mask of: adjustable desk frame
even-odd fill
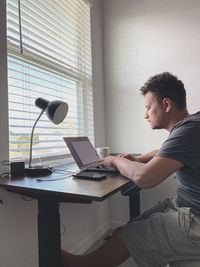
[[[93,202],[89,199],[81,199],[70,197],[62,197],[43,193],[39,193],[29,192],[25,190],[22,190],[7,188],[8,191],[37,199],[38,201],[38,239],[39,261],[39,267],[61,267],[61,261],[60,263],[61,255],[61,249],[60,226],[59,202],[76,203],[88,204]],[[140,214],[140,194],[138,190],[135,185],[131,181],[122,187],[121,191],[122,195],[126,195],[129,196],[130,214],[130,220],[136,217]]]

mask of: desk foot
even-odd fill
[[[129,195],[129,201],[130,217],[130,221],[134,219],[138,216],[140,215],[140,192],[135,193],[137,194]]]
[[[61,267],[61,250],[60,229],[60,223],[59,206],[59,202],[55,199],[43,196],[38,198],[38,236],[39,258],[39,267]]]

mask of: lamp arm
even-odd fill
[[[43,113],[44,113],[45,109],[43,109],[35,122],[32,129],[31,135],[30,146],[29,161],[29,168],[31,168],[32,160],[32,150],[33,136],[34,130],[36,125]]]

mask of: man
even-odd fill
[[[176,198],[170,198],[160,202],[150,210],[145,212],[130,223],[116,230],[110,240],[99,249],[91,254],[76,256],[63,251],[62,258],[63,266],[74,267],[116,267],[126,260],[131,255],[134,259],[139,267],[163,267],[168,263],[180,260],[189,259],[200,259],[200,143],[199,139],[200,135],[200,112],[190,115],[187,110],[186,103],[186,94],[183,83],[170,73],[166,72],[154,76],[149,79],[141,89],[141,92],[144,97],[146,110],[145,117],[153,129],[165,129],[169,131],[169,135],[166,141],[162,145],[160,149],[137,157],[129,154],[123,154],[115,157],[111,156],[105,158],[100,161],[98,165],[113,166],[118,168],[120,173],[136,183],[141,189],[154,187],[162,182],[168,177],[175,172],[180,182]]]

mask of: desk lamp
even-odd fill
[[[35,101],[35,105],[42,110],[41,111],[41,112],[34,124],[32,130],[30,144],[29,167],[25,169],[26,176],[45,176],[50,174],[53,172],[52,168],[48,167],[32,167],[32,154],[33,136],[34,130],[37,123],[44,112],[46,112],[47,115],[50,121],[51,121],[55,124],[58,124],[62,122],[65,118],[67,114],[68,110],[68,104],[62,101],[58,101],[58,100],[50,102],[48,100],[41,98],[37,98]]]

